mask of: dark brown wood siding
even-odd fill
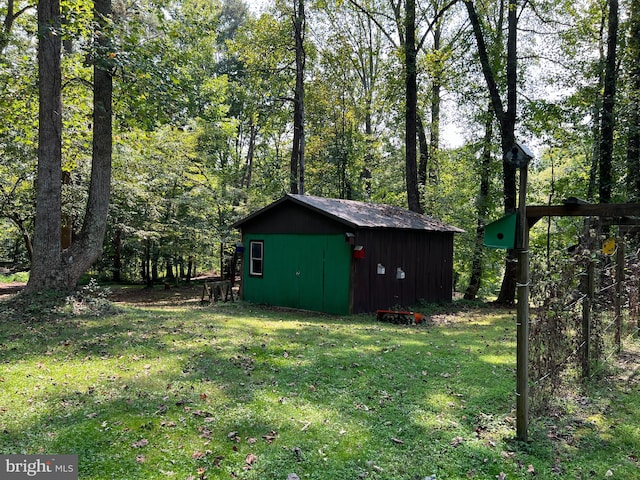
[[[453,233],[443,232],[427,232],[404,230],[376,229],[357,231],[355,244],[365,247],[365,259],[354,259],[352,284],[353,294],[353,313],[372,312],[378,309],[386,309],[398,306],[405,308],[415,305],[422,300],[429,302],[451,301],[453,284]],[[397,279],[398,267],[404,272],[404,279]],[[385,274],[378,273],[378,265],[384,266]]]

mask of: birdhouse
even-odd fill
[[[483,245],[490,248],[501,249],[515,249],[515,242],[517,222],[517,214],[513,213],[491,223],[486,225],[484,231],[484,240]]]
[[[512,164],[514,168],[521,168],[526,167],[528,163],[533,157],[533,153],[524,145],[520,143],[516,142],[510,151],[506,155],[508,161]]]

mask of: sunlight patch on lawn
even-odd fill
[[[478,356],[478,359],[484,362],[496,365],[513,365],[515,360],[513,354],[504,354],[500,355],[496,354],[486,354]]]

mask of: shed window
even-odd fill
[[[263,276],[264,258],[264,241],[250,241],[250,275],[255,276]]]

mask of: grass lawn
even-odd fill
[[[627,367],[600,384],[566,398],[562,415],[532,418],[531,441],[525,445],[512,441],[515,429],[515,314],[491,309],[466,309],[433,317],[429,325],[409,326],[378,323],[373,316],[339,317],[262,308],[240,303],[201,307],[196,302],[123,305],[108,314],[64,311],[52,314],[24,304],[18,313],[13,303],[0,304],[0,454],[78,454],[80,479],[287,479],[291,473],[302,479],[442,479],[591,478],[640,479],[640,396],[637,357],[628,357]]]

